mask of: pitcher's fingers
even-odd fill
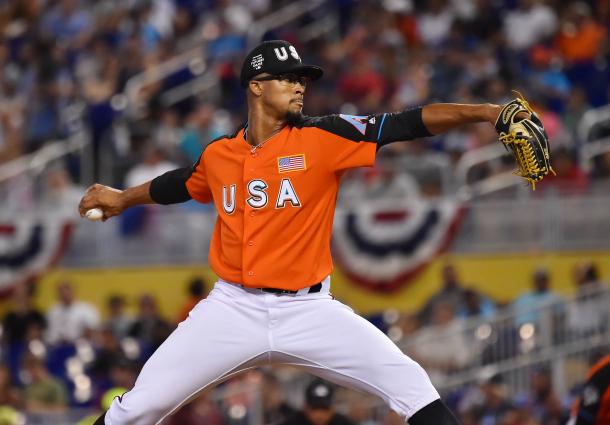
[[[94,197],[92,197],[88,195],[85,195],[81,200],[79,204],[79,211],[81,216],[84,216],[86,212],[90,209],[98,207],[97,203]]]
[[[103,186],[98,183],[94,183],[86,189],[86,194],[90,194],[89,193],[95,190],[98,190]]]

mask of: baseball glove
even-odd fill
[[[519,97],[505,105],[502,109],[495,124],[495,128],[499,135],[499,139],[508,151],[512,153],[516,161],[518,168],[514,173],[526,179],[528,185],[531,184],[534,191],[536,182],[540,181],[550,172],[555,174],[550,164],[550,158],[548,144],[548,136],[539,117],[532,109],[527,102],[519,93]],[[517,115],[522,112],[529,114],[530,118],[518,119]]]

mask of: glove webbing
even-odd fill
[[[516,134],[510,134],[502,133],[499,138],[507,149],[510,147],[517,159],[519,169],[513,173],[526,179],[528,183],[531,183],[533,191],[535,189],[535,183],[543,178],[547,167],[541,167],[531,144],[527,139],[517,137]],[[554,175],[556,174],[552,167],[548,166],[548,170]]]
[[[509,134],[502,132],[498,138],[508,150],[508,145],[517,158],[519,169],[513,173],[526,179],[532,185],[532,189],[535,190],[535,183],[543,178],[547,169],[554,175],[557,175],[545,158],[546,167],[540,167],[533,148],[527,139],[521,138],[514,132]],[[520,92],[513,90],[518,96],[517,101],[532,114],[535,113],[527,101]]]

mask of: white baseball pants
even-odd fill
[[[423,368],[407,356],[382,332],[329,294],[330,278],[323,282],[321,292],[309,294],[278,295],[247,288],[220,280],[206,299],[198,303],[185,321],[181,323],[145,364],[132,390],[125,393],[121,399],[115,398],[105,417],[106,425],[148,425],[158,423],[206,388],[248,368],[268,364],[287,364],[296,366],[334,383],[374,394],[382,398],[391,408],[406,419],[439,397]]]

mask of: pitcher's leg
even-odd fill
[[[410,417],[440,398],[422,367],[403,353],[389,338],[370,323],[356,314],[348,307],[334,300],[327,299],[296,303],[284,312],[281,322],[282,326],[274,333],[275,349],[293,358],[289,363],[307,368],[313,373],[338,384],[366,391],[378,395],[394,410],[406,419]]]
[[[224,297],[215,289],[206,300],[199,303],[191,312],[188,319],[180,324],[177,328],[147,361],[138,377],[133,389],[129,391],[119,398],[115,398],[105,417],[105,425],[122,425],[126,424],[149,425],[157,423],[204,388],[230,375],[253,365],[261,359],[267,359],[268,340],[264,324],[264,316],[255,321],[257,313],[255,308],[251,309],[242,304],[236,309],[231,299]]]

